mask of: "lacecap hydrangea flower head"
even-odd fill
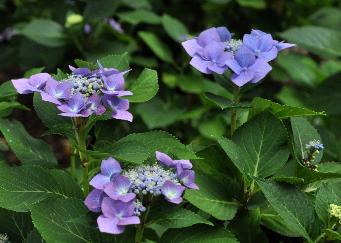
[[[124,90],[125,82],[124,75],[129,71],[121,71],[114,68],[105,68],[98,62],[98,68],[94,70],[86,68],[75,68],[70,66],[71,73],[64,79],[60,81],[55,80],[50,74],[46,73],[35,74],[28,78],[11,80],[18,93],[23,94],[38,92],[41,94],[42,100],[55,104],[57,108],[61,111],[60,115],[70,117],[88,117],[92,115],[102,115],[108,109],[112,111],[112,117],[116,119],[132,121],[133,117],[129,110],[129,101],[122,97],[132,95],[132,92]]]
[[[272,38],[271,34],[266,33],[259,30],[252,30],[250,34],[245,34],[241,40],[233,38],[233,34],[225,27],[213,27],[202,32],[196,37],[182,42],[182,45],[186,51],[192,58],[190,64],[202,73],[209,74],[215,73],[222,74],[229,69],[233,72],[231,79],[233,83],[240,87],[248,83],[257,83],[267,75],[272,69],[269,62],[275,59],[280,51],[295,45],[293,44],[280,42]]]
[[[119,162],[112,158],[107,159],[102,161],[100,173],[94,176],[89,184],[94,188],[89,194],[85,200],[85,204],[91,212],[101,213],[97,220],[99,231],[111,234],[122,234],[127,225],[141,224],[140,217],[146,210],[146,207],[150,207],[153,201],[162,195],[168,202],[175,204],[180,204],[183,200],[182,195],[186,189],[199,189],[195,182],[195,174],[192,168],[192,163],[188,160],[174,160],[166,154],[158,151],[156,153],[157,163],[149,165],[143,165],[123,170]]]

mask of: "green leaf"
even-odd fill
[[[310,141],[314,140],[318,140],[322,142],[319,134],[315,128],[304,118],[300,118],[296,117],[297,118],[291,118],[291,126],[293,134],[293,140],[294,152],[296,157],[299,162],[303,162],[302,161],[306,154],[306,146]],[[314,163],[319,163],[323,155],[323,151],[320,151],[319,153],[314,161]]]
[[[316,193],[315,209],[318,216],[328,227],[329,218],[331,217],[329,213],[330,205],[333,204],[340,205],[341,201],[341,181],[329,181],[325,183],[318,189],[317,195]]]
[[[128,11],[130,12],[119,13],[118,15],[121,21],[129,23],[133,25],[136,25],[141,23],[152,24],[156,25],[161,23],[161,17],[156,14],[148,10],[142,9],[136,9],[138,10]]]
[[[311,96],[306,102],[309,107],[320,110],[324,110],[328,115],[341,115],[341,107],[334,104],[338,104],[338,103],[341,99],[341,93],[337,91],[341,90],[341,82],[338,81],[341,79],[341,72],[340,72],[336,74],[323,81],[322,85],[318,86],[312,93]]]
[[[151,218],[149,222],[147,222],[147,226],[153,224],[155,224],[160,225],[166,228],[182,228],[191,226],[197,224],[205,224],[213,226],[213,224],[209,221],[205,219],[201,216],[187,209],[181,208],[173,208],[175,209],[168,210],[165,212],[160,213],[152,218]]]
[[[70,118],[66,118],[59,115],[57,114],[61,113],[56,107],[54,104],[48,102],[42,101],[40,94],[36,93],[33,98],[33,102],[34,108],[38,116],[46,127],[49,129],[48,133],[51,134],[58,134],[66,136],[70,138],[74,137],[74,132],[71,120]]]
[[[336,173],[341,174],[341,163],[339,162],[325,162],[318,165],[318,171],[324,173]]]
[[[205,97],[223,110],[225,109],[238,108],[242,109],[245,108],[250,108],[250,106],[246,104],[242,103],[240,103],[236,104],[231,101],[228,99],[222,96],[217,95],[210,93],[205,93]]]
[[[32,230],[33,226],[30,216],[28,213],[21,213],[15,212],[1,208],[0,209],[0,232],[2,233],[6,233],[11,242],[22,242],[26,237],[28,233]]]
[[[178,42],[180,42],[184,40],[183,36],[184,37],[188,36],[189,33],[187,27],[181,22],[177,19],[169,15],[165,14],[162,17],[162,25],[167,34],[174,40]]]
[[[199,132],[205,137],[211,139],[217,139],[221,137],[225,134],[226,130],[226,125],[223,120],[222,117],[218,116],[217,117],[207,120],[201,122],[199,126]]]
[[[78,68],[79,67],[82,68],[80,67],[89,68],[91,70],[96,69],[98,68],[97,64],[94,63],[89,61],[85,61],[80,59],[75,59],[74,61]]]
[[[19,33],[32,40],[33,41],[45,46],[52,47],[57,47],[64,46],[66,43],[66,36],[64,32],[63,27],[58,23],[48,19],[34,19],[26,25],[23,29],[17,31],[19,32]]]
[[[232,199],[229,187],[225,184],[221,182],[214,177],[213,176],[201,173],[196,173],[196,183],[200,190],[186,190],[184,197],[187,201],[201,210],[207,213],[220,220],[230,220],[234,217],[237,212],[239,205],[240,204]]]
[[[27,237],[24,242],[25,243],[44,243],[44,241],[41,236],[37,230],[37,229],[34,228],[27,236]]]
[[[88,242],[86,243],[95,242],[101,242],[95,239],[97,229],[91,227],[88,211],[85,207],[83,201],[78,199],[56,199],[50,198],[30,208],[31,214],[34,225],[42,236],[46,242]]]
[[[271,181],[256,179],[257,182],[265,196],[271,205],[274,209],[281,217],[284,221],[289,229],[298,234],[306,239],[310,242],[317,237],[319,228],[319,222],[314,210],[314,204],[311,198],[307,195],[300,191],[294,187],[286,184],[281,184],[277,182],[271,182]]]
[[[57,174],[53,172],[51,173],[46,169],[36,166],[28,166],[10,167],[3,164],[0,171],[0,207],[20,212],[29,210],[28,209],[33,205],[49,197],[59,198],[60,197],[64,198],[75,197],[79,197],[78,193],[75,194],[74,190],[69,188],[64,184],[67,182],[71,182],[71,179],[67,179],[65,175],[61,178],[66,179],[65,182],[57,182],[55,177]],[[71,184],[71,188],[76,187]],[[58,175],[62,175],[60,172]]]
[[[164,103],[160,98],[155,98],[148,102],[143,104],[139,104],[135,112],[140,115],[143,121],[149,129],[160,128],[165,127],[174,123],[180,119],[185,112],[183,108],[174,107],[171,103]],[[164,115],[167,114],[167,116]]]
[[[9,98],[17,95],[17,92],[13,85],[11,81],[6,81],[0,85],[0,99],[7,99]]]
[[[156,95],[159,88],[157,72],[156,71],[151,69],[145,68],[135,82],[133,82],[129,89],[133,94],[132,96],[124,97],[126,98],[131,102],[136,103],[145,102],[150,100]]]
[[[242,7],[246,7],[258,9],[264,9],[266,7],[266,3],[265,0],[237,0],[237,1]]]
[[[341,33],[337,31],[321,27],[313,26],[305,26],[303,27],[295,27],[288,30],[282,33],[281,32],[281,36],[289,41],[305,48],[310,51],[315,53],[319,55],[336,56],[341,56]]]
[[[154,54],[162,60],[169,63],[172,63],[173,61],[172,53],[168,46],[153,33],[151,32],[143,31],[139,31],[138,34],[139,36],[154,53]]]
[[[181,159],[198,159],[194,152],[190,150],[177,139],[177,138],[166,132],[160,131],[150,131],[152,132],[140,133],[134,133],[127,136],[119,140],[115,143],[110,143],[106,145],[96,146],[96,147],[100,152],[104,152],[110,154],[114,157],[116,157],[117,152],[122,160],[127,161],[134,163],[143,163],[148,157],[155,158],[155,151],[161,151],[165,153],[169,153]]]
[[[65,171],[58,169],[53,169],[49,171],[49,172],[53,178],[54,178],[58,185],[60,190],[65,195],[76,198],[83,199],[83,193],[80,187],[72,176]]]
[[[284,105],[279,104],[269,100],[258,97],[255,97],[251,103],[252,109],[249,115],[251,117],[264,111],[269,111],[274,115],[280,119],[283,119],[291,117],[312,116],[323,116],[327,115],[323,112],[316,112],[312,110],[305,108],[292,106]]]
[[[57,165],[57,161],[49,145],[42,140],[34,138],[29,135],[25,129],[22,124],[14,120],[10,121],[6,119],[0,119],[0,130],[4,136],[10,147],[16,155],[19,160],[24,164],[38,165],[43,166],[51,167],[52,166]]]
[[[145,8],[146,9],[151,9],[151,3],[150,5],[149,0],[121,0],[122,3],[132,8],[139,9]]]
[[[1,102],[0,103],[0,117],[4,117],[9,115],[12,111],[14,109],[28,110],[30,109],[23,105],[18,102],[14,101],[9,102],[5,101]]]
[[[227,230],[223,228],[215,227],[201,226],[197,225],[199,226],[194,226],[189,228],[169,230],[164,234],[160,240],[160,242],[167,243],[225,243],[237,243],[239,242],[232,233]]]
[[[109,55],[99,59],[100,64],[104,67],[111,68],[115,68],[121,71],[124,71],[129,69],[129,54],[126,52],[120,55]]]
[[[116,12],[116,10],[120,3],[120,1],[106,0],[88,0],[83,14],[85,21],[85,22],[94,21],[103,21],[104,18],[111,16]]]
[[[274,174],[287,162],[289,156],[289,152],[287,148],[282,146],[287,142],[287,135],[286,130],[281,121],[269,113],[261,113],[253,118],[238,129],[234,134],[232,140],[224,138],[219,139],[218,142],[232,161],[245,176],[249,176],[251,175],[257,177],[264,178]]]
[[[309,17],[309,18],[312,22],[312,23],[323,27],[330,28],[334,29],[338,31],[340,30],[341,20],[341,10],[338,8],[329,7],[325,7],[320,9]]]

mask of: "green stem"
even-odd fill
[[[76,170],[76,159],[77,149],[72,149],[73,151],[70,157],[70,159],[71,173],[72,177],[76,178],[77,177]]]
[[[237,128],[237,108],[232,108],[231,111],[231,132],[230,130],[231,137],[232,137],[234,133]],[[240,99],[240,88],[237,86],[235,86],[234,89],[234,96],[233,101],[234,105],[237,105],[239,103]]]
[[[88,181],[89,183],[88,167],[88,163],[87,148],[86,139],[84,136],[84,123],[82,118],[74,118],[73,121],[76,137],[76,139],[78,146],[78,152],[82,167],[83,167],[83,179],[82,181],[84,194],[87,195],[89,192],[89,186]]]
[[[135,243],[142,243],[144,231],[146,223],[150,210],[151,206],[151,201],[148,206],[146,211],[143,216],[140,224],[138,225],[135,237]]]

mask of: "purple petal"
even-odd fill
[[[254,65],[249,68],[252,70],[254,70],[255,74],[254,78],[250,81],[253,83],[257,83],[258,82],[266,76],[272,69],[272,68],[266,61],[261,59],[257,59],[257,60]]]
[[[252,35],[260,37],[267,34],[267,33],[264,32],[260,30],[253,29],[251,32],[251,36]]]
[[[244,71],[242,71],[239,75],[235,74],[233,74],[231,78],[232,82],[236,84],[236,85],[240,87],[244,85],[253,79],[255,75],[254,71],[248,70]]]
[[[101,166],[101,174],[105,175],[106,176],[111,177],[112,175],[116,175],[121,173],[122,171],[121,167],[118,161],[111,157],[110,157],[107,159],[102,161]]]
[[[175,164],[172,158],[166,154],[158,151],[156,151],[156,157],[159,162],[169,167],[174,167],[175,165]]]
[[[58,99],[51,95],[47,93],[43,92],[42,91],[41,96],[43,101],[49,102],[57,105],[61,105],[62,104],[61,101],[58,100]],[[63,110],[65,110],[65,107],[62,107]],[[68,109],[67,110],[68,112]]]
[[[225,62],[228,67],[235,73],[238,74],[240,74],[241,70],[242,72],[242,68],[239,64],[235,59],[227,59],[229,60],[225,60],[227,61]]]
[[[267,61],[269,61],[273,60],[277,57],[278,51],[276,47],[274,45],[271,50],[267,52],[263,52],[259,53],[258,57],[263,59]]]
[[[203,48],[197,43],[197,39],[191,39],[186,41],[185,41],[181,43],[187,53],[192,57],[196,54],[199,52],[197,51]]]
[[[12,80],[12,83],[15,88],[19,94],[28,94],[34,92],[34,90],[32,86],[28,83],[28,79],[22,78],[24,79],[18,79]]]
[[[211,74],[212,72],[207,68],[209,63],[211,62],[207,61],[206,61],[202,59],[202,58],[198,56],[195,56],[191,59],[190,64],[191,65],[198,70],[203,73],[207,74]]]
[[[195,177],[195,172],[192,170],[185,170],[180,174],[179,178],[182,183],[187,187],[193,189],[199,189],[198,186],[194,183]]]
[[[212,27],[200,33],[197,39],[198,44],[203,47],[204,47],[213,41],[220,42],[221,40],[217,30],[215,29],[217,28]]]
[[[104,192],[111,198],[115,200],[120,200],[122,199],[122,201],[126,202],[130,201],[135,198],[135,194],[132,193],[132,194],[127,195],[130,188],[131,184],[130,180],[126,177],[124,176],[118,176],[114,178],[111,183],[107,184],[104,188]]]
[[[222,74],[226,71],[227,67],[222,67],[218,65],[215,63],[209,63],[208,67],[208,71],[209,70],[218,74]]]
[[[280,51],[281,51],[288,48],[296,46],[295,44],[287,43],[286,43],[282,41],[283,42],[278,42],[276,45],[277,50]]]
[[[112,116],[114,119],[123,120],[127,121],[132,122],[133,118],[133,116],[130,112],[121,110],[115,110],[117,111],[113,112]]]
[[[29,84],[35,88],[37,92],[38,91],[42,91],[44,88],[48,80],[53,78],[47,73],[39,73],[32,75],[29,79]]]
[[[254,64],[256,59],[256,56],[247,48],[243,46],[236,52],[235,59],[241,67],[248,67]]]
[[[203,51],[205,57],[206,57],[210,60],[214,61],[218,59],[220,55],[224,52],[225,45],[223,43],[217,42],[212,42],[205,46],[205,47]]]
[[[77,75],[86,76],[90,74],[91,74],[91,70],[88,68],[77,68],[73,67],[70,65],[69,64],[69,69],[71,70],[73,74]]]
[[[125,228],[126,227],[118,225],[118,221],[120,221],[116,218],[107,218],[102,215],[100,216],[99,216],[97,220],[98,226],[100,231],[104,233],[116,234],[120,234],[124,232]]]
[[[118,225],[123,225],[121,226],[130,225],[140,224],[140,220],[139,217],[135,216],[129,216],[131,217],[126,217],[119,220]]]
[[[230,40],[232,36],[232,35],[229,30],[225,27],[217,27],[216,30],[218,33],[220,37],[220,39],[222,42],[226,42]]]
[[[166,181],[163,185],[161,189],[162,193],[168,201],[178,204],[182,202],[182,198],[181,197],[185,189],[186,188],[180,185],[177,185],[171,181]]]
[[[274,44],[274,41],[271,35],[270,34],[266,34],[266,35],[261,36],[259,40],[260,40],[260,42],[258,48],[261,52],[264,52],[269,51],[273,48]]]
[[[258,49],[259,43],[260,42],[259,38],[253,35],[249,34],[245,34],[243,37],[243,44],[252,50],[254,50]]]
[[[93,212],[100,212],[101,210],[101,205],[104,194],[103,191],[96,189],[94,189],[89,193],[84,202],[88,209]]]
[[[91,181],[88,183],[92,186],[97,189],[102,190],[104,189],[105,185],[107,185],[111,181],[109,176],[104,175],[100,174],[97,174],[97,175],[93,177]]]

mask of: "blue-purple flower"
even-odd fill
[[[107,22],[113,30],[119,33],[124,33],[124,31],[120,23],[116,21],[116,20],[112,18],[108,18],[107,21]]]
[[[61,105],[63,100],[67,100],[70,98],[71,94],[72,84],[69,82],[59,82],[53,79],[49,79],[46,84],[45,90],[46,91],[41,93],[42,99],[42,100],[53,103],[57,105]]]
[[[102,201],[104,197],[105,193],[101,190],[97,189],[93,189],[88,195],[85,200],[84,202],[88,209],[93,212],[101,212],[101,207]]]
[[[122,99],[115,96],[107,95],[106,94],[103,98],[104,104],[106,104],[112,111],[112,117],[116,119],[122,120],[126,120],[131,122],[133,119],[133,115],[128,111],[129,107],[129,101],[126,99]]]
[[[96,175],[90,182],[90,185],[97,189],[103,190],[105,185],[106,185],[111,182],[114,177],[119,175],[122,171],[121,167],[118,161],[110,157],[110,158],[107,159],[102,161],[101,166],[101,173]]]
[[[35,92],[43,92],[46,84],[48,80],[50,80],[53,78],[47,73],[38,73],[40,74],[35,74],[33,75],[29,78],[25,78],[12,80],[13,85],[16,89],[18,93],[23,94],[27,94]]]
[[[180,204],[183,201],[182,196],[183,193],[185,189],[185,187],[178,185],[171,181],[166,181],[163,185],[161,189],[162,193],[168,201],[176,204]]]
[[[134,216],[134,205],[133,201],[127,203],[112,199],[108,197],[105,197],[102,202],[102,206],[101,207],[102,211],[102,215],[98,217],[97,221],[99,229],[102,232],[113,234],[120,234],[124,232],[125,226],[130,225],[139,224],[140,220],[138,216]]]
[[[183,170],[187,170],[192,169],[192,163],[188,160],[173,160],[171,157],[164,153],[157,151],[156,152],[156,157],[159,162],[164,165],[169,167],[176,168],[177,173],[178,177],[183,171]]]
[[[132,184],[128,178],[124,176],[117,176],[108,184],[104,186],[104,192],[111,198],[115,200],[119,200],[123,202],[129,202],[133,200],[136,196],[134,193],[129,192],[130,189]]]
[[[84,108],[85,107],[85,103],[83,97],[80,93],[76,93],[70,97],[67,102],[57,107],[63,113],[60,113],[60,115],[70,117],[80,117],[84,116],[81,112]]]
[[[255,84],[265,77],[267,73],[271,71],[271,67],[264,59],[258,58],[246,47],[241,47],[237,52],[233,59],[229,59],[226,63],[227,65],[233,72],[231,79],[233,83],[240,87],[250,82]]]

